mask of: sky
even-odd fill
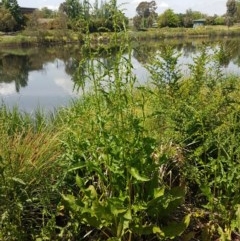
[[[155,0],[158,6],[157,13],[162,14],[166,9],[171,8],[176,13],[185,13],[186,10],[191,8],[192,10],[197,11],[211,15],[217,14],[220,15],[226,13],[226,4],[227,0],[185,0],[179,1],[181,0]],[[64,2],[64,0],[18,0],[18,4],[22,7],[31,7],[38,8],[47,7],[51,9],[58,9],[60,3]],[[152,1],[150,0],[118,0],[117,3],[121,6],[120,9],[124,10],[127,17],[132,17],[136,15],[136,8],[140,2],[145,1]]]

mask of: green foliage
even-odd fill
[[[17,23],[13,16],[12,17],[11,12],[7,9],[0,7],[0,31],[7,32],[9,32],[15,30],[17,27]]]
[[[134,87],[136,79],[132,72],[131,57],[131,45],[121,45],[114,58],[114,62],[109,66],[95,59],[93,52],[89,58],[80,63],[77,83],[84,93],[86,93],[86,84],[90,85],[92,90],[90,96],[85,94],[81,103],[67,114],[63,121],[68,126],[63,143],[65,150],[63,160],[68,161],[70,166],[66,174],[66,183],[72,180],[75,185],[62,195],[65,208],[70,211],[73,221],[84,227],[90,228],[92,238],[99,232],[101,240],[134,240],[153,236],[163,239],[173,238],[181,234],[189,224],[189,220],[184,214],[174,221],[172,217],[184,200],[185,190],[183,186],[170,184],[164,179],[165,174],[164,169],[168,167],[168,158],[158,148],[158,141],[145,129],[146,121],[145,113],[146,105],[142,96],[137,102],[133,97],[135,89]],[[124,34],[123,42],[128,43],[128,35]],[[113,41],[117,41],[118,35],[114,34]],[[128,53],[125,58],[124,54],[127,46]],[[82,236],[87,236],[86,231]],[[176,230],[177,222],[179,226]]]
[[[239,90],[239,85],[234,77],[230,77],[226,78],[221,71],[221,60],[222,56],[221,51],[210,55],[208,49],[204,48],[200,54],[193,58],[193,64],[189,65],[190,76],[185,79],[176,79],[177,86],[172,92],[171,81],[168,85],[164,74],[166,63],[171,62],[173,57],[162,52],[159,58],[154,60],[150,68],[151,75],[153,83],[161,86],[156,94],[155,115],[157,119],[155,128],[159,129],[163,131],[161,141],[166,142],[166,138],[181,146],[184,151],[184,156],[186,161],[183,174],[188,187],[187,200],[194,203],[195,206],[200,208],[209,215],[206,227],[206,233],[202,232],[203,240],[210,240],[213,235],[219,235],[220,240],[230,240],[231,235],[235,232],[238,232],[239,204],[238,181],[239,183],[239,150],[238,146],[239,140],[239,126],[238,122],[239,116],[239,105],[236,97]],[[176,60],[170,72],[174,73],[177,69]],[[160,69],[158,72],[153,69]]]
[[[164,46],[160,52],[154,56],[151,62],[147,67],[151,75],[154,84],[159,90],[160,91],[164,90],[167,86],[171,86],[173,92],[175,88],[179,88],[177,86],[182,76],[180,69],[180,67],[178,64],[178,60],[180,56],[180,54],[178,53],[172,48],[168,46]]]
[[[234,17],[235,13],[236,15],[237,9],[237,5],[235,0],[228,0],[226,4],[227,10],[227,16]]]
[[[137,15],[133,18],[133,22],[136,29],[142,29],[151,27],[156,19],[157,15],[156,12],[157,6],[155,1],[148,2],[146,1],[142,1],[144,2],[140,2],[136,9]]]
[[[46,118],[40,113],[36,112],[35,121],[28,115],[21,115],[16,108],[10,112],[3,105],[0,111],[0,124],[1,128],[0,135],[0,193],[0,235],[5,240],[35,240],[48,234],[55,235],[56,222],[55,218],[58,214],[57,205],[60,199],[58,192],[58,184],[61,178],[59,171],[62,169],[57,161],[60,154],[59,142],[58,141],[59,132],[54,132],[47,128]]]
[[[56,11],[50,9],[46,7],[44,7],[39,10],[40,12],[41,17],[44,18],[52,18],[56,17],[56,13],[57,15]]]
[[[219,51],[212,53],[204,46],[199,54],[195,55],[191,64],[184,66],[179,64],[180,54],[170,47],[163,47],[151,57],[151,62],[147,67],[151,76],[147,85],[141,85],[133,73],[132,59],[133,51],[123,16],[115,7],[115,1],[111,1],[110,7],[105,12],[112,24],[114,32],[109,41],[111,46],[118,46],[115,51],[105,50],[105,54],[112,57],[102,60],[91,47],[92,41],[87,28],[84,37],[84,52],[74,77],[76,86],[82,93],[81,98],[70,107],[58,111],[51,121],[39,111],[33,117],[19,113],[17,109],[10,111],[3,105],[0,110],[0,238],[4,240],[77,240],[81,239],[92,240],[169,240],[173,239],[186,240],[209,240],[213,239],[228,240],[238,232],[240,223],[239,162],[240,154],[239,143],[240,119],[239,92],[240,85],[237,77],[223,75],[222,66],[228,61],[227,50],[232,48],[226,45],[219,46]],[[91,19],[85,19],[82,26],[82,18],[71,21],[78,27],[91,26]],[[45,39],[44,32],[39,31],[39,38]],[[181,71],[183,67],[188,68],[184,77]],[[120,24],[124,32],[118,33]]]
[[[228,27],[233,25],[235,16],[237,12],[237,5],[235,0],[228,0],[226,4],[227,9],[226,16],[226,24]]]
[[[60,8],[59,6],[59,11],[65,13],[70,20],[73,20],[79,18],[82,14],[82,6],[78,0],[66,0],[65,2],[61,3]]]
[[[10,11],[12,16],[13,16],[17,24],[17,29],[14,30],[18,30],[21,29],[24,23],[24,19],[19,6],[17,0],[3,0],[2,2],[4,7]]]
[[[124,26],[127,22],[127,19],[121,11],[117,7],[115,1],[106,2],[102,2],[99,8],[97,3],[93,6],[87,1],[80,2],[73,0],[75,1],[69,0],[71,1],[66,1],[61,4],[59,8],[59,14],[66,14],[68,24],[68,28],[72,29],[75,31],[80,31],[84,33],[88,32],[102,32],[123,31]]]
[[[159,15],[158,19],[158,23],[160,27],[178,27],[180,24],[180,20],[177,14],[176,15],[172,9],[167,9],[163,14]]]
[[[214,20],[214,25],[224,25],[225,21],[225,19],[224,18],[219,16],[220,17],[216,17]]]
[[[183,16],[183,26],[188,28],[193,26],[193,20],[199,19],[205,17],[202,13],[198,11],[194,11],[191,9],[187,9],[185,14]]]

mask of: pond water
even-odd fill
[[[70,101],[82,95],[76,90],[73,77],[79,62],[82,58],[81,50],[81,46],[70,45],[72,46],[65,46],[38,48],[6,49],[0,49],[0,100],[10,108],[17,105],[22,111],[31,112],[40,107],[43,111],[51,111],[61,106],[67,106]],[[185,41],[175,40],[167,44],[173,45],[175,49],[183,54],[179,60],[183,66],[183,70],[185,65],[192,62],[192,57],[199,52],[203,44],[212,46],[212,49],[216,48],[221,43],[225,51],[229,52],[229,57],[224,66],[224,71],[227,73],[233,72],[235,74],[239,74],[240,58],[240,40],[236,39],[212,40],[194,40]],[[132,60],[133,68],[138,80],[143,84],[148,78],[148,73],[144,66],[149,60],[150,56],[166,44],[165,42],[141,42],[136,44]],[[114,56],[108,58],[103,56],[99,56],[101,61],[105,61],[108,66],[114,61]]]

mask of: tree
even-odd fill
[[[140,2],[136,9],[137,15],[135,18],[135,20],[138,20],[133,22],[138,23],[139,23],[139,18],[141,21],[140,27],[144,28],[149,27],[151,26],[155,19],[157,15],[156,13],[157,5],[155,1],[148,2],[144,1],[145,2]],[[139,28],[138,24],[133,26]]]
[[[141,27],[142,22],[142,18],[138,15],[137,15],[133,17],[133,25],[136,29],[140,29]]]
[[[152,2],[140,2],[136,9],[137,12],[139,16],[146,18],[148,18],[151,14],[155,13],[155,12],[157,8],[156,2],[154,1],[150,1]]]
[[[191,9],[187,9],[185,15],[184,13],[183,21],[184,27],[192,27],[193,25],[193,20],[199,19],[205,17],[202,13],[198,11],[194,11]]]
[[[19,29],[20,29],[24,23],[24,19],[19,6],[17,0],[2,0],[3,6],[10,11],[11,14],[14,18],[17,23],[18,30]]]
[[[56,17],[57,13],[56,15],[56,11],[54,11],[46,7],[44,7],[39,10],[39,11],[41,14],[43,19],[44,18],[52,18]]]
[[[65,13],[70,20],[75,20],[79,18],[81,16],[82,12],[82,6],[78,0],[66,0],[66,1],[60,4],[59,9],[60,12]]]
[[[237,7],[236,16],[236,21],[239,22],[240,22],[240,3],[238,0],[236,3]]]
[[[7,9],[0,7],[0,31],[7,32],[12,31],[17,28],[17,23],[13,16],[12,16],[10,11]]]
[[[171,9],[167,9],[164,13],[160,15],[158,19],[158,23],[160,27],[178,27],[180,23],[180,20],[178,15],[174,13],[175,12]]]
[[[220,16],[219,16],[215,18],[214,21],[214,25],[224,25],[225,21],[224,17]]]
[[[226,16],[226,23],[228,27],[232,26],[234,22],[234,18],[237,12],[237,5],[235,0],[228,0],[226,4],[227,9]]]

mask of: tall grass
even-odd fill
[[[192,28],[173,28],[165,27],[167,28],[150,29],[147,31],[134,31],[130,32],[130,37],[131,35],[132,40],[138,41],[151,40],[160,40],[158,39],[165,40],[170,40],[178,38],[179,39],[205,38],[209,38],[230,37],[235,37],[239,36],[239,27],[237,26],[229,29],[225,26],[204,26],[206,27]]]
[[[1,217],[0,226],[0,236],[2,240],[30,240],[42,237],[40,232],[50,224],[57,214],[57,205],[60,199],[58,184],[61,178],[61,167],[58,161],[61,153],[59,139],[60,131],[57,131],[47,125],[45,117],[41,113],[37,113],[34,119],[28,115],[22,114],[16,109],[10,111],[3,105],[0,111],[0,176],[0,193],[1,197],[0,202],[0,213]]]

